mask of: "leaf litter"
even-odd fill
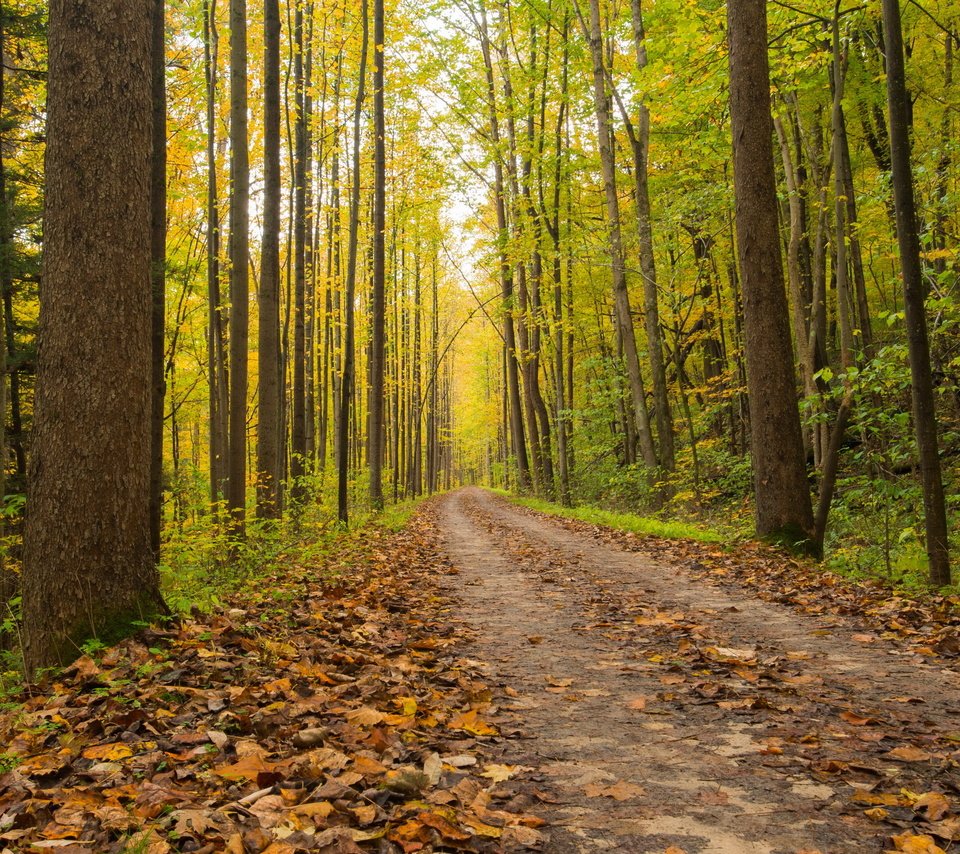
[[[5,774],[0,774],[0,851],[121,852],[392,852],[553,850],[542,817],[565,803],[526,751],[517,762],[517,713],[503,708],[519,694],[464,649],[469,635],[448,596],[452,575],[430,504],[403,533],[366,530],[326,565],[283,566],[213,615],[193,615],[172,629],[151,629],[93,659],[86,655],[0,716]],[[614,692],[581,687],[577,678],[544,672],[542,691],[569,705],[603,697],[639,720],[695,720],[710,710],[762,733],[759,746],[735,758],[738,765],[828,785],[821,815],[835,813],[849,824],[844,849],[938,853],[960,841],[960,729],[940,714],[921,676],[880,694],[845,695],[819,670],[816,651],[776,647],[730,630],[718,610],[658,599],[583,572],[591,542],[626,552],[640,552],[744,600],[756,596],[820,619],[817,639],[876,650],[884,645],[946,669],[956,653],[957,599],[946,596],[913,601],[873,585],[847,582],[766,548],[747,544],[730,553],[702,544],[642,538],[583,523],[552,519],[550,524],[576,534],[580,551],[546,545],[532,535],[478,512],[492,542],[553,591],[589,590],[578,633],[611,639],[657,673],[658,690]],[[610,776],[583,782],[580,795],[601,811],[625,808],[644,813],[657,806],[648,787]],[[694,792],[690,803],[665,806],[663,828],[677,811],[737,808],[730,789],[721,784]],[[640,851],[699,850],[666,830]],[[539,648],[545,637],[531,633],[522,643]],[[634,668],[615,660],[596,667]]]
[[[498,693],[482,680],[476,663],[461,657],[437,592],[437,579],[448,570],[428,514],[421,513],[399,534],[372,527],[347,540],[335,558],[310,566],[278,565],[217,613],[191,616],[170,629],[152,628],[94,658],[85,656],[24,695],[22,704],[0,715],[0,739],[6,771],[0,775],[0,851],[82,852],[209,852],[285,854],[303,851],[343,854],[354,852],[508,851],[542,847],[541,819],[518,807],[518,785],[526,769],[498,762],[506,736],[498,730]]]

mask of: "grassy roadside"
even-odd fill
[[[172,530],[163,548],[161,564],[161,587],[168,604],[175,613],[187,613],[194,609],[207,612],[220,606],[224,598],[250,586],[256,586],[259,579],[279,565],[310,566],[330,563],[327,559],[334,550],[349,549],[350,544],[365,537],[372,528],[395,533],[407,524],[422,499],[388,505],[378,513],[364,508],[354,512],[349,526],[345,529],[326,508],[315,508],[295,522],[288,519],[279,527],[272,523],[265,524],[250,516],[247,539],[238,547],[228,539],[226,525],[212,525],[209,518],[201,519],[198,524]]]
[[[516,504],[541,512],[638,534],[671,539],[686,539],[706,543],[726,543],[730,541],[730,536],[710,529],[679,521],[666,521],[654,518],[611,511],[586,505],[571,507],[567,507],[540,499],[516,495],[504,490],[494,489],[493,492],[506,498]]]
[[[162,595],[175,615],[211,615],[225,608],[231,598],[272,595],[279,601],[284,599],[284,590],[271,587],[281,569],[293,579],[310,577],[315,584],[334,585],[348,569],[344,561],[363,551],[364,542],[402,531],[424,499],[416,499],[389,505],[382,511],[359,510],[345,529],[329,516],[316,510],[294,524],[288,520],[281,527],[266,527],[251,516],[246,540],[238,547],[227,538],[225,525],[215,525],[208,516],[169,531],[163,550],[160,570]],[[22,661],[18,642],[0,650],[0,706],[19,696],[23,686]],[[93,637],[77,649],[77,655],[99,656],[116,641],[145,627],[147,623],[134,623],[113,637]],[[19,611],[10,610],[7,615],[0,614],[0,634],[19,636]]]

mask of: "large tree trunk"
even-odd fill
[[[385,189],[386,173],[384,97],[384,0],[373,0],[374,38],[375,47],[373,80],[374,110],[374,181],[372,307],[371,325],[372,330],[370,376],[369,494],[372,507],[377,510],[383,507],[382,471],[384,428],[385,308]]]
[[[152,0],[103,0],[93,5],[54,0],[50,3],[44,271],[42,281],[38,384],[23,567],[24,657],[28,673],[72,659],[84,638],[109,632],[156,611],[162,603],[150,539],[151,403],[151,160],[153,124],[151,66]]]
[[[909,107],[905,81],[904,55],[900,17],[899,0],[882,0],[886,48],[887,88],[890,128],[890,149],[896,222],[904,289],[904,305],[910,358],[914,423],[919,453],[925,515],[926,539],[931,584],[938,586],[950,584],[950,571],[946,515],[938,446],[936,411],[931,370],[919,242],[910,156]]]
[[[264,0],[264,198],[259,317],[258,363],[259,367],[259,398],[257,459],[257,515],[264,519],[280,517],[280,415],[281,371],[279,337],[280,323],[280,280],[281,174],[280,151],[281,114],[280,93],[280,55],[281,25],[279,0]]]
[[[758,534],[778,540],[795,548],[815,549],[810,491],[805,468],[782,265],[779,245],[777,205],[772,146],[772,131],[765,0],[731,0],[728,9],[730,49],[730,106],[732,126],[737,235],[744,308],[744,327]]]
[[[227,499],[235,534],[242,535],[245,520],[247,435],[246,414],[248,378],[249,290],[249,187],[248,124],[246,0],[230,0],[230,82],[231,191],[230,196],[230,387],[228,485]]]

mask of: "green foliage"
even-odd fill
[[[678,521],[670,521],[624,513],[620,513],[589,506],[582,506],[571,508],[534,498],[516,496],[501,492],[519,505],[543,512],[639,534],[670,539],[689,539],[711,543],[725,543],[731,541],[728,536],[720,532]]]
[[[22,757],[8,752],[0,753],[0,774],[4,774],[16,768],[22,761]]]

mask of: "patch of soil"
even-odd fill
[[[642,554],[614,534],[526,511],[479,489],[464,489],[449,495],[435,507],[445,548],[460,574],[448,577],[447,592],[459,601],[472,638],[468,653],[488,668],[487,678],[514,698],[504,703],[526,738],[507,747],[505,761],[530,767],[527,786],[550,823],[547,851],[704,852],[774,854],[805,852],[869,852],[904,846],[923,834],[947,847],[960,833],[953,802],[959,788],[956,749],[960,695],[956,674],[943,660],[919,653],[901,638],[877,630],[875,615],[859,612],[846,598],[844,611],[759,600],[756,588],[725,571],[720,579],[702,564],[681,566],[675,542],[644,541]]]

